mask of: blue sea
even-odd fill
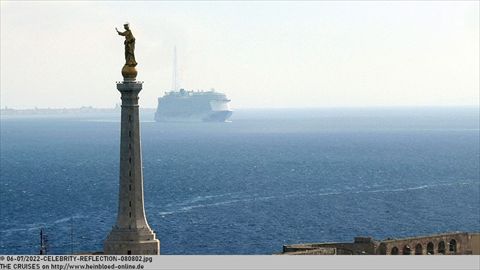
[[[281,252],[282,245],[307,242],[344,241],[351,242],[355,236],[370,236],[376,239],[422,235],[452,231],[480,231],[480,144],[478,107],[444,107],[440,108],[362,108],[237,110],[228,123],[155,123],[151,112],[142,114],[141,133],[142,138],[146,212],[149,223],[161,240],[161,254],[271,254]],[[119,160],[119,113],[76,116],[1,116],[0,147],[0,254],[38,254],[40,229],[45,228],[51,254],[66,254],[102,250],[102,243],[115,221],[117,211]]]

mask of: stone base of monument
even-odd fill
[[[154,232],[148,228],[142,229],[131,230],[127,229],[113,229],[110,233],[104,243],[104,254],[113,255],[160,255],[160,241],[156,237]]]

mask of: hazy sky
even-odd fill
[[[1,1],[1,105],[16,108],[49,107],[76,107],[83,106],[112,107],[121,100],[114,81],[122,80],[120,71],[124,63],[123,37],[117,35],[114,28],[122,28],[124,22],[128,21],[136,38],[137,79],[145,82],[140,97],[141,106],[156,107],[158,97],[171,88],[173,46],[177,46],[180,86],[189,89],[214,89],[227,93],[233,108],[262,107],[387,106],[394,105],[479,105],[479,1],[449,2],[443,1],[345,2],[135,2],[7,2]]]

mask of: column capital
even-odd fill
[[[143,82],[141,81],[137,81],[133,82],[117,82],[117,90],[121,92],[122,93],[132,93],[137,92],[137,93],[141,91],[143,86]]]

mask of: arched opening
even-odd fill
[[[421,244],[420,243],[416,245],[415,250],[415,255],[422,255],[423,253],[423,248]]]
[[[399,253],[399,249],[397,247],[393,247],[391,250],[391,255],[398,255]]]
[[[445,242],[443,241],[441,241],[438,245],[438,253],[441,254],[445,254],[446,252],[445,246]]]
[[[435,253],[434,250],[434,244],[431,242],[430,241],[427,245],[427,255],[433,255]]]
[[[411,249],[409,245],[405,245],[403,248],[402,253],[403,251],[403,255],[411,255]]]
[[[449,250],[451,254],[456,254],[457,252],[457,243],[455,239],[451,239],[453,240],[450,240],[449,245]]]
[[[383,243],[381,243],[378,248],[377,250],[377,254],[382,255],[386,255],[387,249],[385,244]]]

